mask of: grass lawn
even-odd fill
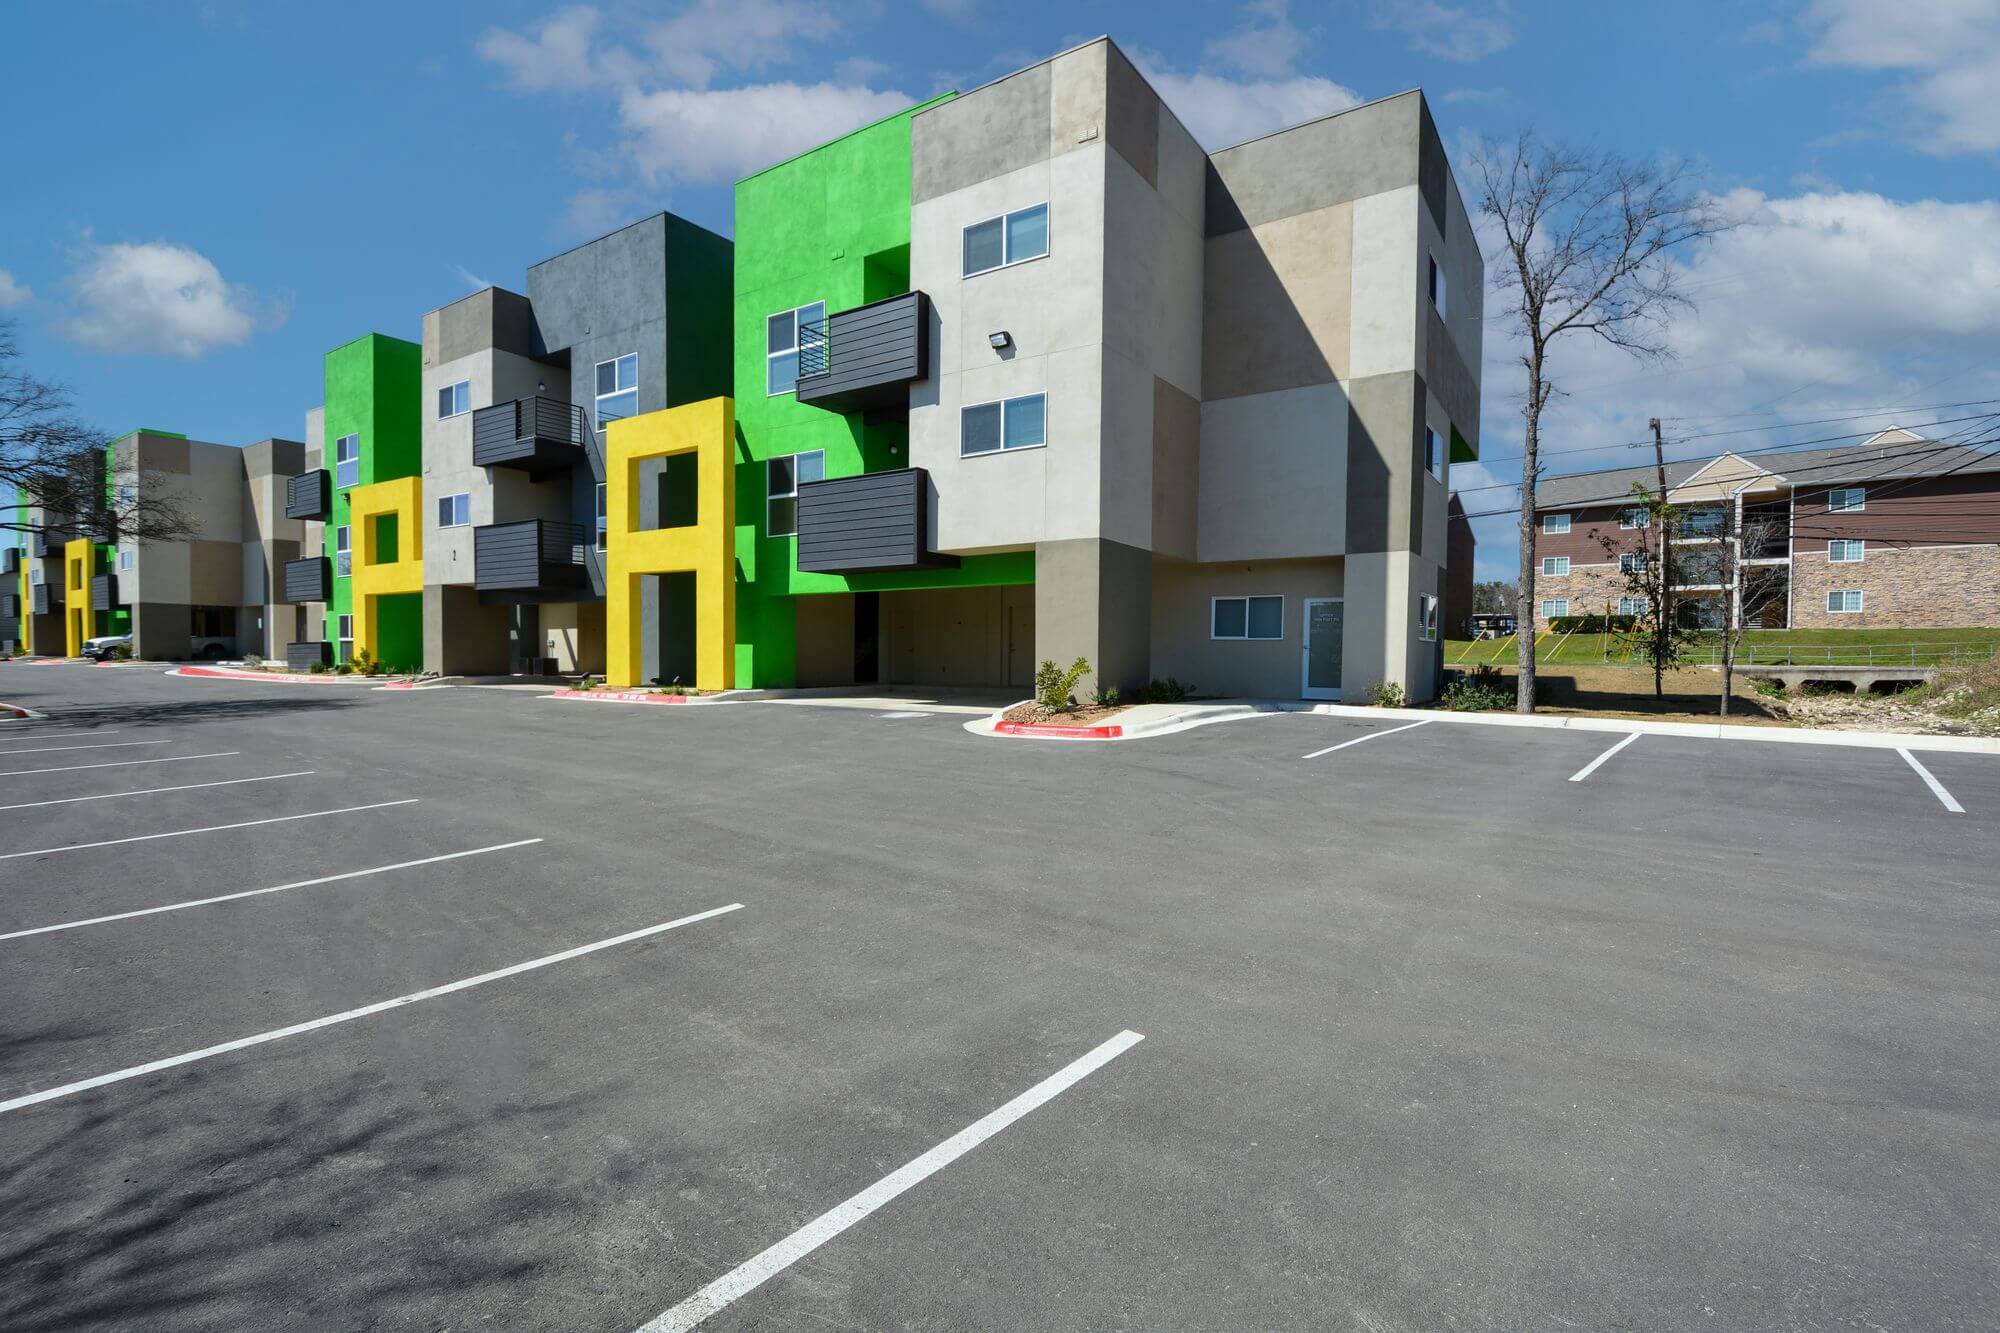
[[[1849,665],[1902,662],[1922,665],[1959,660],[1980,660],[1993,654],[2000,641],[2000,627],[1963,629],[1807,629],[1746,632],[1738,662]],[[1621,636],[1579,633],[1568,636],[1544,635],[1538,646],[1537,663],[1639,665]],[[1504,665],[1516,661],[1517,645],[1513,639],[1447,642],[1444,655],[1446,667],[1488,662]],[[1685,660],[1692,666],[1717,661],[1717,648],[1712,637],[1702,637],[1686,647]]]

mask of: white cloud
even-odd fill
[[[491,28],[475,44],[479,55],[507,70],[512,86],[522,91],[579,91],[601,87],[606,74],[593,59],[592,45],[603,16],[592,6],[575,6],[561,10],[533,27],[529,36]]]
[[[450,270],[457,279],[467,285],[471,290],[478,291],[494,285],[485,278],[473,272],[464,266],[454,263],[448,266]]]
[[[29,287],[21,283],[7,270],[0,269],[0,311],[24,305],[32,299],[33,294]]]
[[[811,84],[776,83],[712,90],[671,89],[630,93],[620,100],[620,123],[628,133],[628,152],[640,179],[646,183],[729,181],[912,105],[914,99],[901,92],[830,83]]]
[[[1513,34],[1504,3],[1491,13],[1475,13],[1469,5],[1446,5],[1438,0],[1375,0],[1372,26],[1405,32],[1413,49],[1455,62],[1471,63],[1496,53],[1512,44]]]
[[[1723,234],[1685,264],[1682,286],[1698,307],[1670,323],[1666,334],[1677,359],[1659,366],[1634,360],[1582,334],[1561,339],[1553,352],[1555,377],[1563,394],[1544,421],[1545,464],[1556,473],[1649,463],[1651,447],[1614,447],[1646,439],[1649,416],[1666,420],[1670,457],[1709,454],[1725,447],[1762,448],[1903,424],[1918,428],[1935,417],[1925,406],[2000,397],[2000,202],[1897,201],[1874,193],[1816,190],[1776,198],[1745,189],[1723,197],[1724,206],[1752,224]],[[1515,337],[1496,297],[1488,301],[1481,452],[1494,481],[1518,479],[1522,379]],[[1476,519],[1483,572],[1511,561],[1515,537],[1508,517]],[[1515,503],[1512,489],[1478,489],[1489,480],[1454,467],[1452,481],[1473,513]],[[1747,433],[1671,444],[1677,436],[1747,428]],[[1489,277],[1498,273],[1502,255],[1489,243]],[[1798,424],[1864,412],[1870,415],[1840,423]]]
[[[1287,0],[1251,0],[1243,9],[1247,20],[1243,26],[1208,43],[1205,50],[1208,59],[1258,78],[1277,79],[1292,75],[1298,55],[1312,38],[1291,22]]]
[[[841,24],[829,7],[810,0],[698,0],[686,10],[645,30],[643,41],[653,54],[656,68],[672,80],[703,88],[723,69],[756,71],[793,60],[795,43],[824,41],[837,33]]]
[[[1360,104],[1363,99],[1353,90],[1322,77],[1301,75],[1287,78],[1238,80],[1207,72],[1184,74],[1149,66],[1145,75],[1198,141],[1212,151]]]
[[[1918,146],[1937,155],[2000,152],[2000,7],[1991,0],[1929,0],[1913,5],[1900,0],[1813,0],[1802,20],[1813,41],[1807,53],[1808,64],[1903,76],[1897,86],[1907,137]]]
[[[76,305],[63,327],[72,340],[101,351],[157,354],[196,358],[218,348],[246,342],[260,321],[257,298],[245,288],[226,282],[214,264],[194,249],[164,241],[90,246],[82,254],[69,284]],[[285,312],[273,307],[265,322],[281,324]]]

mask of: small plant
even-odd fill
[[[664,693],[674,696],[685,696],[689,692],[677,676],[662,689]]]
[[[309,665],[308,674],[326,674],[328,670],[327,665],[322,661],[316,660]]]
[[[245,654],[243,660],[243,665],[249,669],[261,669],[264,665],[264,660],[259,654]]]
[[[1110,708],[1118,705],[1120,693],[1117,687],[1100,684],[1093,694],[1093,705],[1102,708]]]
[[[1402,708],[1405,704],[1405,693],[1401,684],[1389,681],[1384,681],[1375,685],[1369,693],[1369,701],[1371,705],[1380,708]]]
[[[1492,711],[1514,707],[1516,693],[1507,687],[1501,674],[1496,668],[1482,664],[1476,666],[1469,677],[1461,675],[1448,682],[1440,696],[1441,706],[1454,711]]]
[[[1181,682],[1171,676],[1165,681],[1151,680],[1140,691],[1141,703],[1176,703],[1185,701],[1192,697],[1195,688],[1194,684]]]
[[[1777,699],[1783,699],[1787,692],[1783,684],[1779,681],[1767,678],[1752,678],[1751,687],[1758,693],[1768,698]]]
[[[1052,660],[1044,660],[1037,669],[1035,681],[1036,703],[1046,711],[1053,712],[1067,711],[1075,707],[1073,692],[1078,684],[1091,670],[1088,658],[1078,656],[1067,670],[1061,668]]]
[[[108,653],[109,659],[122,661],[131,660],[133,656],[131,644],[119,644],[113,646]]]
[[[367,675],[380,675],[384,668],[379,660],[368,649],[359,649],[352,654],[350,665],[353,673]]]

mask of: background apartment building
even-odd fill
[[[1683,621],[1703,627],[1722,624],[1726,598],[1738,598],[1752,628],[1978,627],[2000,624],[2000,457],[1987,450],[1932,440],[1895,428],[1852,446],[1668,463],[1668,500],[1685,510],[1673,549]],[[1537,629],[1567,615],[1642,615],[1644,603],[1632,595],[1620,563],[1658,556],[1658,538],[1633,500],[1635,486],[1656,487],[1655,468],[1607,470],[1545,479],[1538,491]],[[1742,536],[1740,560],[1722,560],[1719,547]]]

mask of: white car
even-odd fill
[[[113,656],[114,650],[121,646],[129,651],[133,641],[130,633],[121,635],[105,636],[89,639],[84,642],[81,651],[83,657],[97,661],[107,660]]]

